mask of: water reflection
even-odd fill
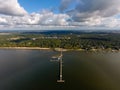
[[[56,62],[52,63],[50,61],[50,57],[59,52],[50,51],[30,50],[0,50],[0,90],[36,90],[40,89],[49,90],[47,89],[54,90],[62,90],[60,89],[67,90],[73,90],[77,89],[82,90],[120,90],[120,85],[119,87],[120,79],[120,62],[119,57],[120,59],[120,53],[95,53],[77,52],[64,52],[63,62],[63,79],[65,79],[65,83],[60,84],[56,82],[57,78],[59,78],[58,75],[59,71],[58,70],[58,65],[60,65]]]

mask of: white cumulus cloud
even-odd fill
[[[27,13],[23,7],[19,5],[21,4],[18,3],[18,0],[0,0],[0,14],[10,15],[17,16],[21,16],[27,14]]]
[[[18,3],[18,0],[0,0],[0,29],[5,28],[37,28],[44,29],[47,27],[52,29],[55,27],[56,29],[61,28],[65,28],[69,29],[87,27],[104,27],[113,28],[120,27],[120,0],[60,0],[62,1],[60,6],[59,8],[61,12],[57,14],[53,12],[48,10],[44,10],[39,13],[33,12],[35,13],[28,14],[26,10]],[[116,16],[119,15],[118,17]]]
[[[4,25],[6,28],[13,27],[29,27],[44,26],[66,26],[70,23],[67,22],[67,19],[71,18],[66,14],[54,14],[53,12],[44,10],[45,11],[43,11],[40,13],[34,13],[25,15],[21,17],[17,16],[10,16],[2,15],[0,18],[0,25]]]

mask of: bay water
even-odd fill
[[[0,52],[0,90],[120,90],[120,53],[118,52],[95,52],[79,52],[75,51],[63,52],[63,79],[66,81],[63,83],[58,83],[57,81],[59,78],[59,63],[57,62],[50,62],[51,57],[60,53],[50,50],[9,50],[1,49]]]

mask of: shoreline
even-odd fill
[[[52,50],[50,48],[46,48],[34,47],[0,47],[0,49],[12,49],[25,50]]]
[[[0,51],[2,49],[9,49],[13,50],[11,49],[15,50],[13,49],[18,50],[48,50],[61,51],[61,48],[47,48],[33,47],[0,47]],[[93,49],[89,50],[81,49],[62,49],[63,52],[70,51],[81,51],[94,52],[120,52],[120,50],[108,49]]]

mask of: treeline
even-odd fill
[[[0,47],[33,47],[50,48],[57,48],[74,49],[84,49],[88,50],[95,49],[110,49],[108,48],[118,50],[120,49],[120,34],[78,34],[80,35],[75,34],[71,34],[63,35],[65,34],[59,35],[49,35],[33,34],[20,34],[16,35],[4,35],[0,36]]]

